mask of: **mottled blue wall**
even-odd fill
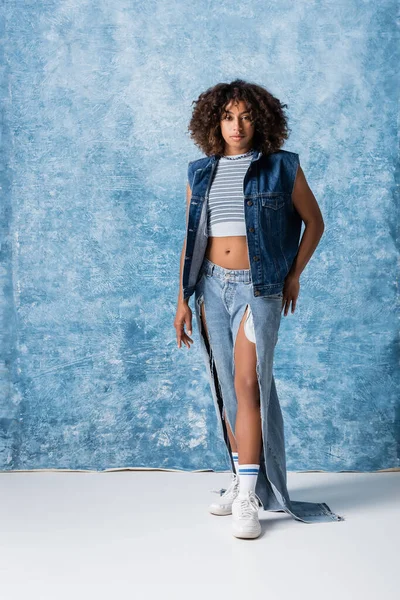
[[[3,470],[47,468],[92,469],[137,466],[183,469],[228,469],[195,327],[193,348],[177,348],[173,324],[178,290],[179,262],[184,233],[187,162],[202,155],[186,133],[193,98],[210,85],[240,77],[265,85],[287,105],[292,133],[284,148],[297,152],[325,219],[325,234],[303,274],[296,313],[283,317],[276,351],[275,376],[285,420],[288,469],[371,470],[400,466],[398,448],[400,416],[396,398],[399,393],[398,344],[398,214],[394,196],[397,153],[398,78],[399,50],[395,20],[396,2],[360,0],[215,2],[91,0],[73,2],[8,0],[3,6],[1,26],[1,269],[0,466]]]

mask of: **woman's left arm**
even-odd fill
[[[317,201],[307,182],[302,169],[299,165],[292,194],[292,200],[295,207],[305,225],[304,231],[299,246],[298,251],[294,259],[289,272],[285,280],[284,293],[284,315],[287,315],[289,308],[291,302],[292,304],[292,313],[294,312],[300,287],[299,282],[300,275],[309,261],[315,250],[324,231],[324,221]]]
[[[291,268],[290,273],[298,277],[304,269],[314,252],[324,231],[324,221],[317,201],[307,182],[302,168],[298,166],[297,174],[292,194],[292,200],[295,207],[305,225],[305,229],[303,233],[297,254]]]

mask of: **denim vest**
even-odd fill
[[[292,201],[292,194],[299,161],[298,153],[281,150],[268,155],[254,149],[250,163],[243,182],[244,198],[244,210],[248,255],[254,296],[267,296],[279,293],[283,290],[284,280],[290,269],[298,250],[302,220]],[[186,228],[186,248],[182,280],[183,298],[187,299],[193,294],[198,280],[208,241],[207,213],[209,192],[214,172],[220,156],[216,154],[189,162],[188,169],[188,181],[192,192]]]

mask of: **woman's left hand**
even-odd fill
[[[292,306],[291,312],[294,313],[298,296],[299,295],[300,287],[299,277],[291,274],[288,274],[285,280],[283,291],[282,306],[285,310],[284,311],[284,316],[287,316],[289,309],[291,302]]]

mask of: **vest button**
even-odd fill
[[[254,256],[253,259],[254,261],[258,261],[259,260],[259,256]]]
[[[259,296],[260,295],[260,291],[256,290],[255,292],[255,296]]]
[[[250,227],[249,230],[250,232],[254,232],[255,231],[253,227]]]
[[[250,200],[248,200],[247,203],[248,206],[252,206],[253,204],[254,203]]]

